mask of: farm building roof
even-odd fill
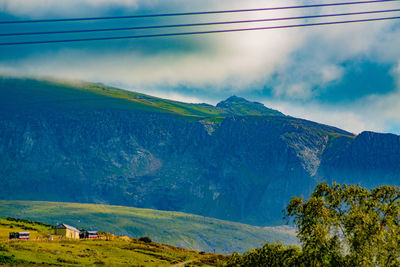
[[[79,232],[81,231],[76,228],[72,226],[65,224],[60,224],[55,227],[58,229],[68,229],[72,231]]]

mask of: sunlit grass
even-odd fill
[[[243,252],[247,250],[261,245],[268,241],[273,242],[279,240],[288,244],[297,243],[295,233],[272,227],[265,228],[236,223],[179,212],[153,210],[119,206],[88,204],[32,201],[0,201],[0,217],[17,217],[54,224],[63,222],[77,227],[92,230],[104,231],[132,237],[149,236],[157,242],[170,244],[191,249],[213,251],[220,253],[229,253],[233,251]]]
[[[60,239],[50,240],[49,235],[52,231],[52,227],[31,223],[12,221],[4,219],[0,219],[0,264],[12,264],[35,265],[34,264],[72,266],[76,265],[83,266],[93,266],[97,265],[114,266],[168,266],[188,260],[196,259],[200,260],[204,257],[209,257],[214,255],[202,255],[195,251],[187,250],[171,246],[154,243],[145,243],[138,240],[124,237],[118,237],[111,235],[101,235],[104,239],[90,240],[64,240]],[[8,233],[11,231],[26,231],[26,228],[30,228],[31,240],[8,240]],[[18,225],[26,227],[21,229]]]

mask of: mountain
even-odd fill
[[[104,232],[98,232],[99,239],[65,240],[54,234],[55,225],[51,225],[40,222],[36,222],[24,219],[9,218],[5,219],[0,218],[0,265],[5,266],[122,266],[184,266],[188,265],[199,266],[216,266],[226,261],[229,256],[222,255],[211,253],[207,253],[184,249],[154,242],[145,242],[135,238],[129,238],[125,236],[116,236],[112,234]],[[30,235],[30,240],[17,241],[9,241],[9,232],[29,231]],[[51,233],[53,239],[49,239]]]
[[[178,212],[161,211],[128,207],[93,204],[67,203],[34,201],[0,201],[0,217],[22,218],[51,224],[66,223],[79,228],[90,229],[136,238],[143,236],[148,236],[155,242],[177,246],[182,248],[203,251],[230,254],[235,251],[240,253],[261,246],[266,242],[274,243],[277,239],[286,244],[298,244],[294,229],[286,227],[259,227],[225,221],[201,216]]]
[[[365,186],[374,186],[378,184],[399,184],[400,173],[398,169],[400,156],[399,136],[367,132],[357,135],[329,126],[287,116],[262,106],[237,97],[230,98],[215,106],[204,104],[190,104],[162,99],[97,84],[78,82],[43,81],[31,79],[1,78],[0,86],[0,199],[59,201],[121,205],[162,210],[174,210],[227,220],[263,226],[282,224],[282,212],[292,196],[309,195],[315,184],[323,180],[330,181],[360,183]]]
[[[215,106],[218,108],[220,108],[230,114],[235,115],[243,116],[252,115],[261,115],[283,116],[285,115],[276,110],[270,109],[266,107],[261,103],[255,102],[251,102],[243,98],[235,96],[232,96],[224,101],[222,101]]]
[[[361,183],[371,187],[375,187],[386,184],[393,185],[400,185],[400,136],[392,134],[383,134],[366,131],[358,135],[354,140],[350,140],[339,138],[332,143],[332,146],[327,148],[322,160],[318,175],[323,177],[327,177],[328,181],[337,180],[346,183],[354,184]]]
[[[101,84],[78,81],[73,82],[69,81],[5,78],[0,76],[0,88],[3,99],[2,98],[3,109],[20,109],[21,105],[26,109],[38,107],[45,108],[83,110],[91,110],[100,109],[142,111],[183,115],[197,117],[218,118],[239,115],[268,115],[285,116],[276,110],[266,108],[263,104],[255,102],[251,102],[239,97],[233,96],[215,106],[203,103],[201,104],[193,104],[159,98],[135,92],[119,89]]]

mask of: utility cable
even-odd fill
[[[0,37],[11,36],[38,35],[62,34],[81,33],[97,32],[116,31],[139,30],[150,29],[169,28],[188,27],[205,26],[220,25],[232,24],[253,23],[258,22],[281,21],[288,20],[309,19],[331,17],[345,16],[360,15],[372,14],[394,12],[398,12],[400,9],[391,9],[389,10],[382,10],[370,11],[358,12],[346,13],[332,14],[314,15],[291,17],[271,18],[267,19],[247,20],[233,21],[215,22],[184,24],[160,25],[149,26],[127,27],[114,28],[102,29],[93,29],[73,30],[51,31],[30,32],[10,33],[0,33]]]
[[[298,24],[264,27],[248,28],[230,29],[224,30],[202,31],[171,33],[155,34],[126,36],[106,37],[91,38],[73,39],[53,40],[33,41],[11,42],[4,42],[0,43],[0,46],[17,45],[49,44],[69,42],[76,42],[97,41],[112,40],[135,39],[144,38],[165,37],[178,36],[193,35],[214,34],[219,33],[240,32],[262,30],[280,29],[291,28],[296,28],[316,26],[330,25],[341,24],[358,23],[365,22],[380,21],[400,19],[400,16],[393,17],[375,18],[354,20],[338,21],[325,22],[305,24]]]
[[[292,6],[271,7],[265,8],[248,9],[228,10],[209,11],[199,12],[170,13],[162,14],[152,14],[142,15],[122,16],[100,17],[67,18],[61,19],[50,19],[26,20],[0,21],[0,24],[8,24],[31,23],[45,23],[62,22],[83,21],[104,20],[127,19],[159,17],[185,16],[200,15],[231,13],[253,12],[256,11],[266,11],[279,10],[294,9],[313,8],[320,7],[341,6],[350,5],[367,4],[387,2],[394,2],[399,0],[372,0],[368,1],[342,2],[337,3],[317,4],[308,5]]]

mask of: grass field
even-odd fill
[[[0,217],[7,217],[22,218],[51,224],[66,223],[80,228],[108,232],[119,235],[124,235],[132,237],[149,236],[155,241],[189,249],[200,250],[225,254],[229,254],[234,251],[243,252],[255,247],[260,247],[266,242],[274,242],[279,240],[286,244],[297,244],[297,239],[293,230],[283,227],[259,227],[236,223],[210,218],[178,212],[173,212],[118,206],[91,204],[28,201],[0,201]]]
[[[53,233],[53,227],[31,222],[24,222],[5,219],[0,219],[0,265],[24,265],[31,266],[35,265],[56,266],[169,266],[187,261],[190,266],[215,266],[223,263],[225,256],[208,253],[203,254],[198,252],[156,243],[146,243],[139,240],[125,237],[119,237],[104,233],[100,235],[102,239],[92,240],[69,240],[57,238],[50,240],[48,235]],[[29,231],[31,236],[31,240],[8,240],[8,233],[14,231]]]

